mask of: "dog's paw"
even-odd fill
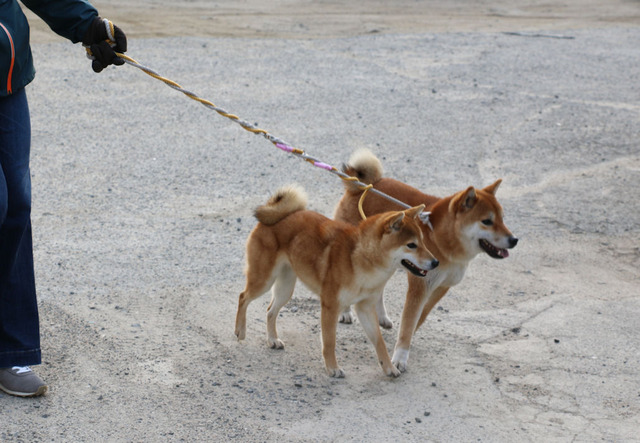
[[[392,361],[393,364],[401,374],[407,371],[407,365],[405,361],[405,363]]]
[[[355,316],[351,309],[340,314],[339,322],[341,323],[348,324],[352,324],[355,320]]]
[[[392,359],[392,364],[401,372],[406,372],[407,368],[407,363],[409,354],[409,350],[399,349],[395,349]]]
[[[242,328],[236,328],[235,333],[236,336],[239,341],[244,340],[245,338],[246,333],[246,329]]]
[[[337,378],[343,378],[345,377],[345,373],[342,369],[338,367],[333,369],[327,368],[327,371],[330,377]]]
[[[284,349],[284,344],[280,339],[276,338],[269,338],[268,340],[268,344],[270,348],[275,349]]]
[[[396,378],[400,376],[401,375],[403,371],[401,371],[396,367],[393,364],[390,369],[386,371],[385,372],[386,375],[390,377]]]
[[[387,329],[392,329],[393,327],[393,322],[386,316],[382,317],[379,317],[379,324],[382,328]]]

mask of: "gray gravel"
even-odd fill
[[[51,386],[47,397],[23,401],[0,394],[0,441],[463,441],[637,441],[640,412],[640,302],[638,298],[640,254],[640,76],[638,27],[559,32],[565,39],[491,33],[384,35],[322,40],[268,40],[205,38],[132,39],[128,54],[189,89],[333,165],[341,165],[355,148],[368,147],[382,158],[386,173],[436,195],[447,195],[470,185],[483,186],[503,177],[499,193],[508,225],[521,240],[509,259],[498,262],[483,256],[474,261],[462,283],[451,291],[415,336],[408,371],[396,380],[384,378],[360,325],[339,325],[338,356],[348,377],[338,381],[325,376],[320,351],[318,301],[301,285],[278,321],[286,349],[278,353],[265,347],[264,297],[249,308],[247,341],[238,344],[232,332],[238,295],[243,288],[244,242],[253,225],[252,210],[280,185],[296,181],[309,191],[312,208],[330,216],[343,188],[338,178],[277,150],[270,144],[128,65],[93,75],[80,47],[62,43],[34,45],[38,79],[29,87],[33,132],[34,237],[45,363],[37,369]],[[390,350],[394,345],[406,288],[404,275],[396,274],[386,289],[387,305],[397,327],[383,334]]]

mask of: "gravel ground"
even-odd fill
[[[640,175],[640,102],[639,27],[614,27],[556,30],[535,36],[497,32],[381,33],[325,39],[186,37],[132,38],[128,54],[183,86],[336,167],[358,147],[367,147],[382,157],[386,173],[436,195],[447,195],[470,185],[483,186],[503,177],[499,193],[508,225],[521,240],[509,259],[499,262],[483,256],[473,261],[464,280],[446,296],[415,336],[408,372],[393,380],[383,376],[360,324],[338,326],[338,357],[348,376],[338,381],[325,376],[320,350],[319,304],[301,284],[278,320],[285,351],[265,347],[266,296],[249,307],[247,340],[239,344],[232,333],[238,294],[243,289],[244,243],[254,223],[252,210],[280,185],[296,182],[308,189],[311,208],[330,215],[342,192],[340,180],[280,151],[264,140],[128,65],[93,75],[80,47],[61,42],[33,44],[39,76],[28,89],[32,114],[35,259],[40,301],[44,362],[37,370],[51,386],[45,398],[23,400],[0,394],[0,441],[377,441],[636,441],[640,411],[639,355]],[[386,288],[387,307],[397,327],[382,334],[392,350],[406,290],[405,275],[397,273]]]

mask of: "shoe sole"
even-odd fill
[[[44,385],[39,387],[36,392],[22,392],[12,391],[0,385],[0,390],[1,390],[10,395],[26,398],[33,397],[35,397],[43,395],[47,392],[48,388],[48,386]]]

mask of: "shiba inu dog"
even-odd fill
[[[332,220],[316,212],[306,210],[307,196],[301,188],[290,186],[278,190],[266,204],[257,208],[254,214],[259,222],[248,237],[246,251],[246,287],[239,297],[235,328],[235,333],[240,341],[246,336],[246,314],[249,303],[272,288],[272,299],[267,311],[267,340],[270,347],[281,350],[285,344],[277,337],[276,322],[279,311],[291,298],[297,277],[321,298],[321,317],[322,351],[327,372],[333,377],[344,377],[344,373],[337,363],[335,352],[337,323],[341,312],[353,304],[359,319],[369,339],[373,344],[384,373],[389,376],[397,376],[401,373],[392,363],[380,331],[375,305],[387,281],[398,268],[406,269],[418,279],[422,279],[439,264],[424,245],[422,231],[416,218],[425,205],[403,211],[395,211],[378,214],[356,225]]]
[[[421,225],[426,246],[440,262],[439,267],[422,279],[408,274],[408,288],[398,336],[392,360],[393,364],[401,371],[406,371],[410,345],[414,333],[422,324],[432,309],[450,288],[462,280],[469,262],[477,255],[484,252],[493,258],[502,259],[509,256],[508,249],[515,247],[518,241],[503,222],[503,211],[495,196],[501,180],[481,189],[469,187],[448,197],[440,198],[426,194],[400,181],[384,177],[381,162],[369,151],[364,149],[355,152],[343,170],[346,174],[357,177],[360,181],[411,206],[423,204],[426,212],[430,210],[429,223]],[[345,182],[346,190],[335,210],[334,219],[354,224],[358,223],[360,219],[358,204],[362,191],[350,182]],[[372,194],[366,196],[362,206],[365,214],[370,215],[396,209],[398,205],[378,195]],[[393,324],[387,315],[382,296],[377,303],[377,311],[381,326],[388,328]],[[350,309],[341,315],[341,321],[348,323],[352,321]]]

